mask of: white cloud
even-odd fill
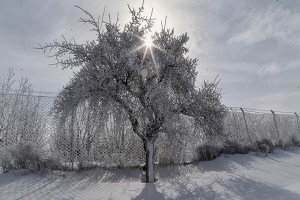
[[[252,12],[246,22],[247,26],[246,30],[244,30],[234,35],[229,41],[230,43],[241,42],[249,45],[269,39],[274,39],[278,40],[282,42],[287,42],[291,44],[300,44],[299,34],[300,30],[298,25],[300,20],[300,14],[292,14],[290,10],[276,5],[271,5],[266,9],[262,9],[257,12]]]
[[[269,63],[271,64],[267,64],[261,67],[257,72],[258,75],[273,74],[280,72],[282,69],[282,67],[276,63]]]
[[[291,71],[295,69],[300,69],[300,59],[296,59],[286,63],[281,63],[281,64],[273,62],[274,63],[268,63],[264,65],[257,70],[257,74],[260,75],[270,75],[284,72],[289,71]]]

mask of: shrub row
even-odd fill
[[[254,152],[262,152],[267,154],[273,152],[275,148],[279,148],[285,150],[290,150],[294,147],[298,147],[300,146],[300,142],[298,138],[295,136],[293,136],[283,143],[283,140],[279,140],[279,142],[275,144],[270,140],[268,139],[263,139],[249,145],[242,145],[235,141],[226,140],[223,145],[224,146],[203,145],[198,147],[197,151],[197,155],[195,159],[195,161],[203,161],[212,160],[221,155],[222,154],[245,154],[249,152],[249,151]]]
[[[0,166],[4,172],[8,171],[12,169],[28,169],[36,171],[47,169],[58,170],[67,170],[69,167],[63,165],[59,160],[53,156],[43,156],[30,144],[20,143],[12,147],[0,151]],[[279,140],[275,145],[271,140],[267,139],[263,139],[252,144],[248,145],[242,145],[235,141],[226,140],[222,146],[208,145],[202,145],[197,148],[196,153],[194,157],[194,161],[205,161],[214,159],[222,154],[245,154],[250,151],[255,152],[262,152],[266,154],[274,152],[274,148],[279,148],[285,150],[291,150],[295,147],[299,147],[300,143],[299,139],[295,136],[291,136],[287,141]],[[78,169],[89,168],[79,164]],[[175,164],[172,162],[168,162],[164,164]]]
[[[42,157],[40,153],[30,144],[22,143],[18,143],[18,144],[12,147],[7,148],[0,151],[0,168],[1,166],[3,172],[6,172],[12,169],[29,169],[33,171],[38,171],[46,169],[62,169],[62,166],[58,160],[56,160],[52,157]]]

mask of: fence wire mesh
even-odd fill
[[[51,157],[68,169],[75,169],[83,167],[97,166],[108,167],[129,167],[141,165],[145,160],[145,154],[142,141],[131,129],[129,122],[121,118],[122,114],[113,112],[104,114],[99,111],[92,109],[85,103],[75,111],[72,116],[66,119],[64,125],[59,124],[50,112],[55,98],[54,96],[40,95],[29,93],[17,93],[8,91],[0,94],[0,152],[3,152],[19,144],[30,144],[39,155],[44,158]],[[299,140],[300,132],[299,117],[297,113],[284,113],[276,111],[269,111],[230,107],[227,112],[224,122],[224,133],[225,137],[221,137],[210,139],[205,138],[203,134],[195,134],[192,127],[192,122],[186,118],[184,123],[189,127],[186,134],[178,135],[160,134],[155,144],[155,161],[164,164],[169,164],[174,163],[179,164],[193,160],[195,156],[198,147],[203,144],[210,145],[223,142],[226,140],[235,141],[241,144],[250,144],[258,140],[268,139],[275,143],[288,141],[291,137],[297,137]]]

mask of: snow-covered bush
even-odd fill
[[[200,161],[212,160],[219,156],[220,156],[221,152],[221,151],[220,147],[216,146],[205,145],[198,147],[198,156],[197,160]]]
[[[3,149],[0,152],[0,165],[2,169],[3,172],[6,172],[13,168],[12,165],[12,160],[11,156],[9,152]]]
[[[29,169],[34,171],[38,171],[42,170],[43,171],[48,169],[53,170],[67,170],[67,168],[63,166],[59,158],[53,155],[49,156],[46,155],[33,145],[29,143],[22,143],[22,142],[18,144],[7,148],[0,151],[0,165],[2,169],[2,171],[6,172],[12,169]]]
[[[35,143],[41,143],[46,132],[46,119],[47,114],[43,112],[43,107],[39,98],[33,95],[33,91],[30,84],[28,79],[21,79],[17,85],[16,83],[14,71],[10,70],[6,79],[0,82],[0,149],[3,148],[12,146],[17,144],[21,142],[26,143],[30,142]]]
[[[289,138],[288,142],[289,146],[295,147],[299,147],[300,143],[299,138],[297,136],[293,135]]]
[[[249,148],[248,145],[239,144],[238,142],[234,141],[226,140],[222,149],[221,152],[227,154],[233,154],[237,153],[241,154],[245,154],[249,152]]]
[[[262,153],[266,156],[268,155],[269,152],[270,154],[270,150],[268,145],[263,143],[259,143],[261,144],[258,144],[256,150],[258,156],[261,152]]]
[[[10,150],[13,160],[13,161],[17,168],[27,168],[37,170],[39,169],[40,157],[40,156],[37,151],[31,144],[25,144],[21,142],[20,143]]]
[[[285,150],[286,150],[286,149],[288,146],[288,144],[284,141],[281,139],[279,139],[275,146],[278,148]]]
[[[33,148],[34,147],[30,144],[26,144],[21,142],[5,150],[2,150],[1,157],[1,165],[3,170],[6,171],[12,169],[26,169],[39,170],[40,166],[40,156],[37,152],[37,150]]]
[[[296,135],[292,135],[290,136],[284,140],[280,139],[276,144],[276,147],[284,150],[294,150],[295,148],[300,146],[300,142],[298,137]]]
[[[34,95],[31,85],[28,79],[22,78],[16,85],[15,75],[13,70],[10,70],[5,80],[0,81],[0,139],[1,165],[4,170],[8,170],[12,168],[37,168],[35,165],[39,159],[37,153],[31,144],[34,144],[35,148],[41,150],[45,147],[45,135],[47,135],[47,113],[44,112],[44,106],[41,101],[41,98]]]
[[[40,169],[41,170],[48,170],[46,169],[53,170],[68,170],[68,168],[62,165],[61,161],[58,159],[54,157],[48,157],[46,158],[42,158],[39,163]]]
[[[246,145],[248,149],[249,152],[256,152],[257,150],[257,143],[255,142],[253,143],[252,143],[248,145]]]
[[[275,147],[273,143],[270,139],[265,138],[263,139],[262,140],[257,142],[258,145],[264,144],[268,146],[269,150],[269,153],[272,153],[273,152]]]

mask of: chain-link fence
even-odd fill
[[[46,158],[50,157],[55,159],[61,165],[69,169],[73,169],[92,166],[113,167],[129,167],[141,165],[145,160],[145,154],[142,141],[132,130],[129,121],[125,120],[122,113],[112,111],[103,113],[103,110],[98,110],[89,106],[89,104],[82,104],[70,117],[66,118],[63,124],[58,122],[50,113],[55,97],[44,94],[20,93],[8,91],[0,94],[0,148],[2,152],[19,144],[29,144],[33,147],[33,151],[38,153],[40,157]],[[221,136],[211,139],[206,138],[203,133],[195,133],[192,121],[187,118],[183,122],[187,127],[187,134],[177,134],[171,135],[164,133],[159,135],[156,141],[155,162],[167,164],[174,163],[179,164],[193,160],[197,153],[198,147],[205,144],[210,145],[223,142],[226,140],[235,141],[240,144],[250,144],[263,139],[270,139],[274,144],[280,142],[286,143],[293,137],[299,139],[300,134],[299,121],[299,117],[297,113],[285,113],[273,111],[267,111],[242,108],[227,108],[227,112],[224,122],[224,131]]]
[[[284,112],[269,110],[260,110],[245,108],[240,108],[232,107],[227,109],[228,110],[224,125],[225,133],[231,140],[235,140],[242,144],[247,144],[252,143],[258,140],[267,139],[271,140],[274,143],[278,143],[279,141],[288,142],[286,141],[293,137],[299,138],[300,134],[299,121],[299,117],[297,113],[288,112]]]

